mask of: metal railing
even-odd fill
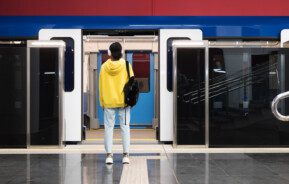
[[[282,93],[276,96],[273,100],[271,106],[272,113],[274,114],[276,118],[282,121],[289,121],[289,116],[282,115],[278,110],[278,104],[280,101],[281,100],[289,97],[289,91]]]

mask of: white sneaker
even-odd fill
[[[113,164],[113,157],[111,153],[108,153],[106,157],[106,162],[105,160],[106,164]]]
[[[123,156],[123,161],[122,159],[123,164],[129,164],[130,162],[128,153],[124,153]]]

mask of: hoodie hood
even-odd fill
[[[118,74],[122,71],[125,66],[125,60],[123,59],[121,59],[117,61],[111,61],[111,59],[109,59],[105,62],[104,67],[105,71],[110,75],[114,76]]]

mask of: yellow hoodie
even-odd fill
[[[111,61],[111,59],[108,59],[101,67],[99,79],[99,93],[100,105],[104,108],[112,108],[125,107],[123,89],[128,80],[128,76],[126,68],[126,64],[124,59],[122,59],[115,61]],[[134,77],[133,69],[132,71],[131,65],[129,65],[130,71],[130,75]]]

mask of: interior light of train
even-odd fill
[[[20,41],[0,41],[0,44],[21,44],[24,42]]]
[[[204,44],[204,42],[200,41],[201,42],[197,41],[194,41],[194,42],[187,40],[189,41],[183,41],[185,40],[180,41],[180,42],[182,45],[183,46],[188,46],[192,45],[192,42],[195,47],[196,45],[199,46],[203,46]],[[176,40],[173,44],[173,46],[177,45],[180,43],[177,41]]]
[[[63,42],[56,41],[58,42],[48,41],[49,42],[45,41],[38,42],[40,41],[36,42],[32,42],[31,45],[36,46],[55,46],[53,45],[61,46],[65,47],[65,43]]]
[[[13,41],[13,44],[21,44],[23,42],[19,41]]]

